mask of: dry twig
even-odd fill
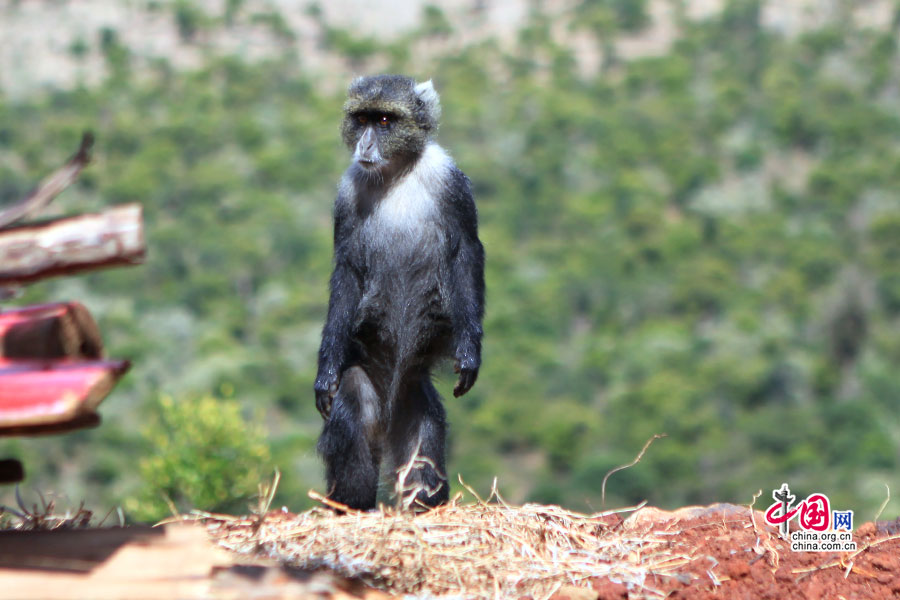
[[[663,438],[668,435],[664,433],[662,434],[654,434],[645,444],[634,460],[627,464],[619,466],[609,471],[603,478],[601,486],[601,506],[605,508],[605,491],[607,481],[611,475],[619,471],[632,467],[640,461],[651,444],[657,439]]]

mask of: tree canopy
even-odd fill
[[[433,80],[442,97],[444,120],[439,137],[474,183],[487,259],[488,302],[483,370],[470,394],[453,400],[450,369],[437,378],[451,421],[449,472],[484,490],[495,476],[506,497],[599,510],[602,477],[613,467],[629,462],[652,435],[665,433],[636,466],[609,478],[606,507],[647,500],[662,507],[717,501],[745,503],[788,480],[795,491],[827,493],[836,507],[874,512],[885,497],[884,483],[895,488],[900,440],[900,102],[897,31],[857,27],[852,20],[832,20],[793,37],[760,26],[760,1],[730,0],[722,12],[701,21],[683,19],[669,52],[646,58],[618,58],[613,41],[648,26],[647,2],[585,0],[574,14],[552,18],[536,8],[512,44],[483,41],[423,57],[405,50],[455,33],[439,9],[426,10],[426,26],[400,41],[383,41],[328,27],[323,31],[328,53],[361,69],[383,68]],[[348,158],[338,134],[342,93],[324,85],[290,53],[259,62],[210,54],[201,68],[177,71],[164,61],[133,69],[130,50],[110,31],[103,41],[110,73],[101,85],[47,91],[14,101],[0,93],[0,201],[20,196],[63,157],[86,128],[96,132],[96,162],[58,203],[71,212],[138,200],[146,210],[149,256],[145,266],[34,285],[18,303],[78,298],[96,314],[111,354],[132,358],[133,371],[103,406],[103,427],[55,439],[1,442],[0,451],[21,455],[33,474],[27,485],[111,505],[144,493],[136,464],[161,448],[139,432],[163,395],[176,399],[215,395],[239,402],[249,423],[262,423],[282,479],[277,501],[297,510],[307,505],[306,490],[324,485],[314,446],[321,424],[311,393],[331,262],[331,205],[336,182]],[[585,73],[574,50],[553,34],[559,26],[591,35],[605,52],[600,66]],[[199,18],[187,3],[175,3],[185,36],[229,21]],[[262,458],[256,434],[243,445]]]

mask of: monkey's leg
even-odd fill
[[[447,502],[449,494],[445,464],[446,416],[440,397],[426,373],[411,383],[398,400],[388,436],[390,462],[394,470],[394,484],[401,483],[405,501],[416,489],[414,506],[419,503],[433,507]]]
[[[380,403],[376,390],[364,370],[357,366],[348,369],[343,375],[328,418],[319,439],[317,448],[326,465],[327,497],[353,508],[366,510],[375,508],[380,457],[379,421]]]

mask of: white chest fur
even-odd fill
[[[438,215],[439,208],[438,201],[442,186],[452,161],[438,144],[429,144],[412,171],[394,185],[378,203],[372,216],[380,229],[411,233],[420,227],[434,222]]]

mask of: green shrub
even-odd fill
[[[268,477],[271,459],[264,428],[258,420],[249,421],[242,415],[239,403],[233,398],[219,398],[209,395],[188,398],[178,401],[164,394],[152,406],[153,416],[142,433],[148,448],[147,455],[138,463],[142,486],[137,495],[127,500],[126,505],[130,514],[141,521],[157,520],[171,513],[171,504],[180,511],[199,509],[215,512],[247,512],[246,500],[255,493],[259,482]]]

